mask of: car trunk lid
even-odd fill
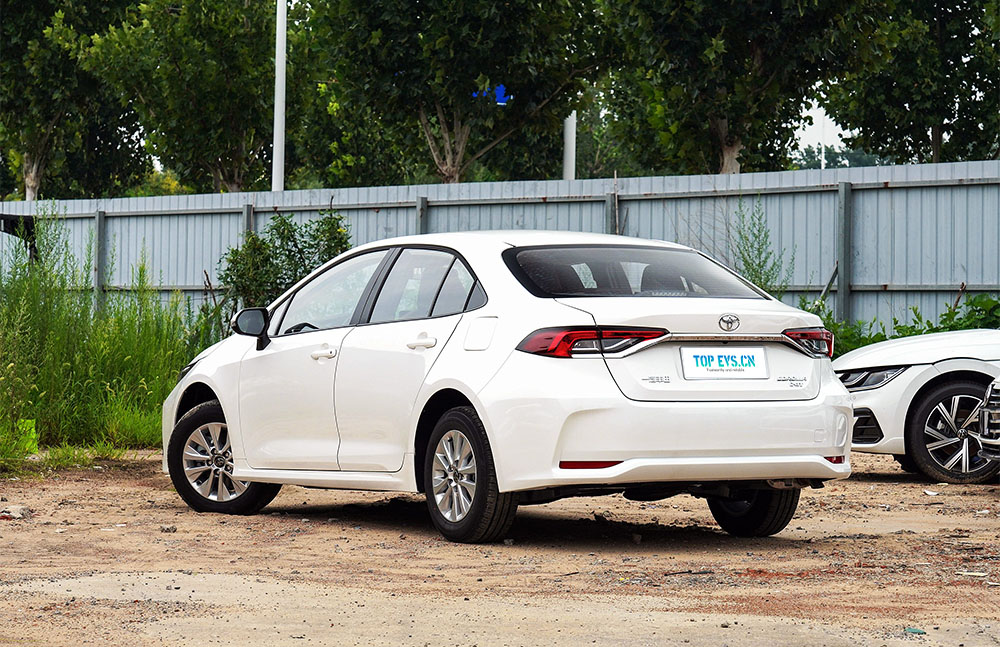
[[[574,297],[557,299],[562,303],[589,312],[599,327],[626,326],[663,328],[670,332],[664,337],[621,354],[605,354],[605,362],[615,382],[627,398],[643,401],[719,401],[804,400],[817,397],[820,385],[822,361],[799,350],[781,333],[786,330],[819,325],[814,316],[766,299],[738,299],[683,297]]]

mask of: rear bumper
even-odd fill
[[[853,399],[830,371],[815,399],[795,401],[741,402],[638,402],[623,397],[600,360],[562,361],[517,353],[480,394],[502,492],[563,486],[666,482],[699,482],[766,479],[838,479],[850,476],[849,449]],[[561,469],[561,461],[622,461],[604,469]],[[535,391],[545,397],[526,398],[523,393]],[[844,457],[841,464],[830,462],[824,457]],[[525,382],[537,382],[538,389],[525,388]]]

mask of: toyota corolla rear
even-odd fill
[[[664,245],[609,244],[512,247],[503,254],[506,265],[531,297],[562,306],[566,322],[553,321],[552,307],[544,308],[545,319],[525,326],[523,340],[480,394],[495,441],[494,455],[503,490],[526,490],[564,486],[747,481],[770,482],[776,487],[810,484],[850,476],[848,429],[852,414],[850,396],[831,370],[832,338],[817,316],[783,305],[706,256],[685,247]],[[519,322],[531,321],[529,299]]]

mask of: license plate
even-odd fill
[[[731,348],[709,347],[681,347],[681,355],[684,378],[688,380],[705,379],[767,379],[768,375],[765,350],[763,347],[737,347]]]

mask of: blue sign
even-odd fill
[[[492,89],[488,88],[481,92],[474,92],[472,97],[488,97],[492,95],[495,96],[496,104],[504,107],[513,96],[506,93],[505,85],[500,84]]]

